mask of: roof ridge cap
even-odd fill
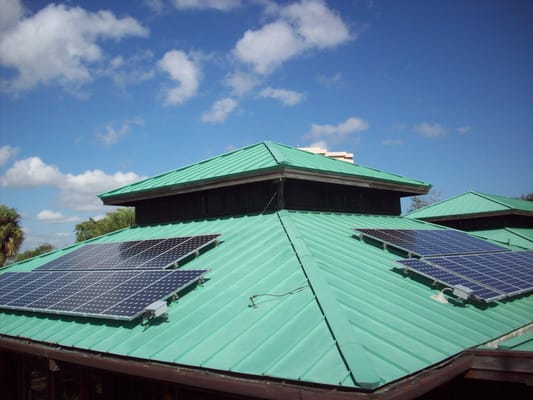
[[[513,209],[514,208],[497,199],[493,198],[493,196],[498,196],[497,195],[494,195],[486,194],[478,192],[472,192],[479,196],[485,199],[501,205],[509,209]],[[505,197],[503,196],[499,196],[497,197]]]
[[[268,140],[263,142],[264,145],[267,149],[278,165],[287,165],[288,163],[287,159],[285,157],[275,146],[281,146],[278,144]]]
[[[307,279],[308,283],[321,310],[325,321],[336,343],[337,349],[347,368],[354,383],[366,389],[372,389],[378,387],[382,380],[369,356],[365,347],[358,339],[346,316],[340,307],[337,298],[332,294],[327,282],[304,241],[300,236],[297,228],[286,210],[282,210],[277,213],[280,222],[292,246],[298,260]]]

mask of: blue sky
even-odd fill
[[[357,163],[430,182],[443,199],[470,190],[513,197],[533,191],[532,151],[533,147],[533,3],[529,1],[330,1],[210,0],[72,1],[59,3],[0,0],[0,202],[17,209],[23,218],[27,249],[48,242],[58,247],[74,242],[74,224],[90,217],[102,216],[109,210],[95,197],[97,193],[267,139],[294,146],[322,145],[332,151],[353,151]]]

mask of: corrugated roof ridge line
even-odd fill
[[[427,206],[411,211],[408,213],[404,214],[405,217],[409,217],[414,214],[434,208],[448,202],[465,195],[465,193],[461,193],[447,199],[435,202]],[[476,194],[476,192],[466,192],[469,193]]]
[[[271,154],[275,161],[278,165],[287,165],[288,163],[287,159],[285,157],[282,153],[277,147],[281,146],[280,145],[271,141],[264,141],[263,144]]]
[[[487,200],[494,202],[503,206],[509,209],[513,209],[514,208],[504,202],[495,198],[495,196],[473,191],[472,193]]]
[[[369,356],[364,346],[357,340],[357,336],[351,327],[347,318],[343,313],[336,298],[332,294],[324,277],[304,241],[300,236],[296,227],[287,211],[283,210],[277,213],[281,224],[292,246],[306,276],[310,287],[323,314],[326,323],[335,340],[339,352],[346,365],[354,384],[366,389],[373,389],[379,386],[382,380]]]

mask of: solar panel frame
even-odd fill
[[[505,294],[491,289],[471,280],[426,262],[422,259],[413,258],[411,259],[396,260],[409,270],[411,270],[424,277],[448,287],[454,288],[460,285],[467,287],[473,291],[476,297],[486,302],[497,301],[507,296]]]
[[[409,254],[414,254],[420,257],[425,257],[466,254],[475,254],[493,252],[509,252],[507,248],[492,243],[469,235],[464,232],[448,229],[363,229],[357,228],[356,230],[363,237],[367,237],[382,243],[386,246],[390,246],[403,251]]]
[[[88,244],[49,262],[35,269],[36,271],[57,270],[71,271],[80,270],[110,270],[133,269],[165,269],[178,264],[192,254],[200,251],[218,240],[221,234],[202,235],[168,238],[94,244]]]
[[[25,279],[30,279],[32,275],[38,275],[38,280],[50,281],[46,286],[56,283],[65,283],[70,280],[70,284],[58,286],[57,292],[63,291],[61,296],[55,298],[53,303],[49,302],[27,301],[39,288],[26,293],[22,293],[19,300],[13,299],[8,303],[0,303],[0,308],[4,309],[70,316],[89,317],[127,321],[131,321],[142,315],[147,307],[155,301],[167,299],[174,294],[199,281],[208,270],[146,270],[100,271],[93,272],[83,271],[73,271],[67,274],[63,271],[33,272],[25,273]],[[63,289],[69,286],[74,289],[84,288],[80,291]],[[99,307],[86,307],[92,303]],[[85,291],[84,296],[80,295]]]

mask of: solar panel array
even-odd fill
[[[132,320],[141,315],[147,306],[155,301],[167,298],[191,285],[203,276],[208,270],[161,270],[141,271],[132,270],[128,271],[77,271],[67,272],[61,271],[14,273],[5,273],[0,276],[0,307],[7,309],[51,313],[67,315],[125,320]]]
[[[448,229],[432,230],[356,229],[362,236],[371,238],[384,244],[407,252],[410,256],[414,255],[422,258],[411,258],[396,261],[409,270],[451,288],[468,288],[474,298],[487,302],[493,301],[533,291],[533,251],[510,251],[506,248],[471,236],[463,232]]]
[[[418,230],[396,229],[357,229],[361,234],[388,245],[422,257],[459,254],[468,254],[488,252],[508,251],[508,249],[480,239],[471,236],[463,232],[451,230]]]
[[[114,243],[88,244],[41,266],[35,270],[84,270],[107,269],[111,270],[124,269],[160,269],[169,267],[216,241],[220,235],[203,235],[199,236],[183,237]]]
[[[216,241],[220,234],[109,243],[87,244],[37,268],[31,272],[7,272],[0,275],[0,308],[14,310],[122,320],[132,320],[140,316],[148,306],[157,301],[166,299],[201,279],[208,270],[180,270],[168,269]]]

